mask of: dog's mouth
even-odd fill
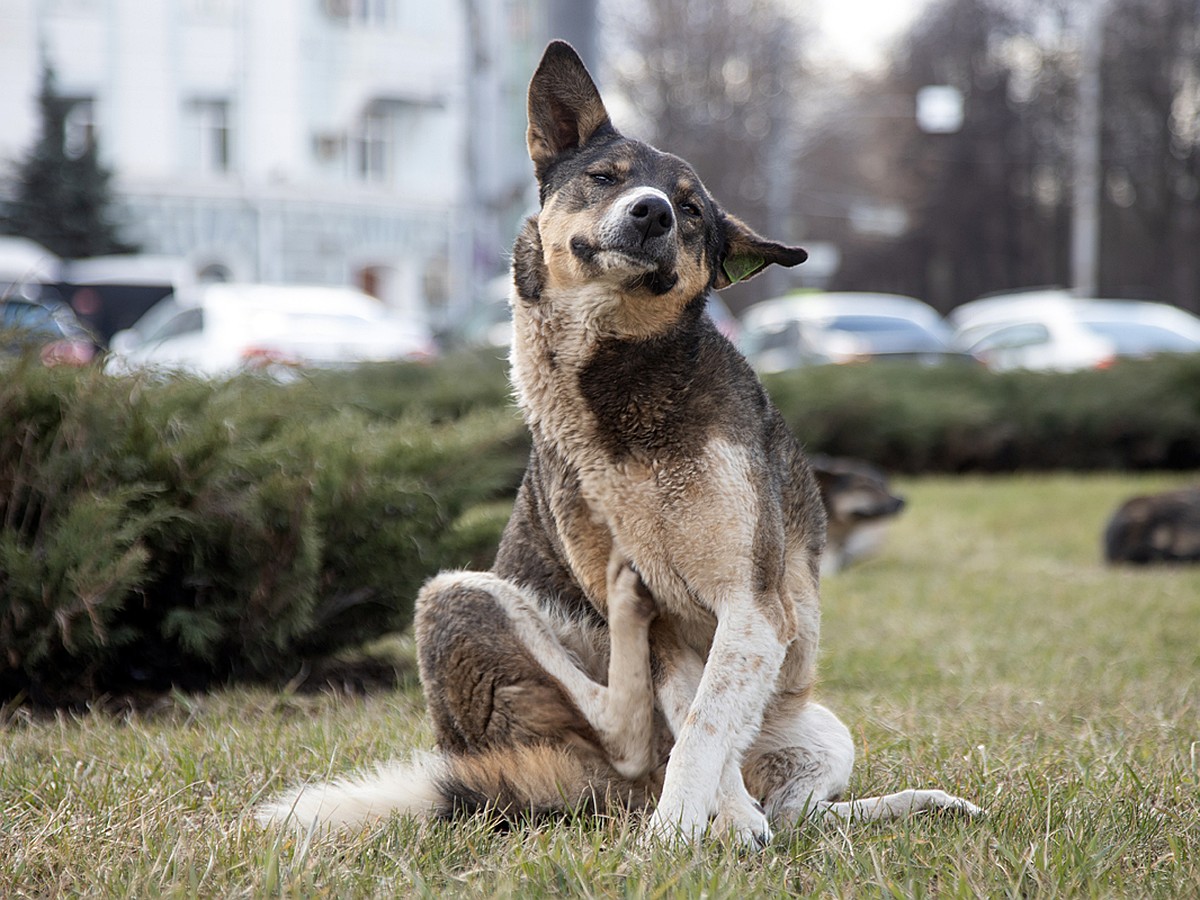
[[[598,272],[620,277],[623,285],[628,290],[646,290],[655,295],[661,295],[670,291],[679,281],[672,265],[658,256],[639,248],[600,245],[580,236],[575,236],[570,243],[571,251],[575,257]]]

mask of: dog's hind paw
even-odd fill
[[[939,811],[971,817],[979,817],[986,814],[984,809],[966,800],[937,789],[922,790],[910,789],[893,794],[844,802],[826,802],[815,805],[810,811],[829,823],[839,823],[852,820],[863,821],[878,821],[899,819],[930,811]]]
[[[971,818],[978,817],[982,817],[987,815],[986,810],[967,800],[947,794],[945,803],[939,806],[935,807],[950,812],[964,815]]]
[[[967,800],[936,789],[930,790],[912,790],[904,792],[898,796],[912,795],[911,812],[940,811],[972,817],[981,816],[986,813],[982,808]]]
[[[614,549],[607,568],[609,616],[611,622],[624,621],[644,627],[648,625],[657,615],[657,605],[654,597],[638,573],[624,557]]]

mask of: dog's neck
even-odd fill
[[[536,442],[549,442],[565,458],[577,460],[590,456],[603,423],[597,421],[597,397],[603,393],[605,370],[614,374],[609,389],[654,385],[655,407],[639,406],[638,396],[604,396],[610,416],[617,405],[627,427],[653,428],[655,418],[665,411],[663,397],[682,402],[690,376],[690,361],[695,357],[702,303],[698,298],[680,310],[676,300],[671,325],[664,329],[660,320],[648,327],[648,318],[662,315],[663,301],[624,290],[619,284],[601,279],[562,287],[548,273],[535,216],[526,223],[514,247],[513,268],[511,375],[516,398]]]
[[[531,303],[520,297],[513,297],[513,334],[510,355],[510,372],[516,399],[536,443],[550,443],[564,458],[575,459],[587,454],[588,447],[594,444],[598,423],[584,393],[581,379],[602,347],[620,341],[593,318],[577,314],[580,307],[608,302],[607,291],[603,286],[590,286],[571,292],[570,297],[546,291],[537,302]]]

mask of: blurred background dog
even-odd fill
[[[853,458],[813,455],[810,460],[828,517],[827,545],[821,561],[821,575],[832,574],[855,562],[879,552],[889,524],[905,507],[905,499],[891,492],[887,475],[883,470],[863,460]]]
[[[1151,495],[1134,497],[1124,503],[1111,517],[1104,535],[1105,559],[1111,563],[1200,562],[1200,486]]]

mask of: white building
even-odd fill
[[[495,115],[494,104],[507,104],[524,86],[504,82],[542,40],[534,26],[535,0],[0,0],[0,165],[20,158],[36,140],[39,125],[36,100],[44,57],[56,72],[58,92],[75,100],[67,141],[83,146],[94,133],[125,213],[125,235],[151,252],[184,256],[201,278],[360,285],[400,310],[441,320],[470,301],[473,266],[499,249],[478,246],[479,237],[502,229],[474,221],[481,188],[510,207],[521,206],[521,185],[531,180],[514,117],[523,118],[523,104]],[[489,50],[504,55],[483,67],[467,45],[483,22]],[[489,132],[467,128],[481,107],[490,111]],[[492,216],[514,218],[512,211],[490,209]]]

